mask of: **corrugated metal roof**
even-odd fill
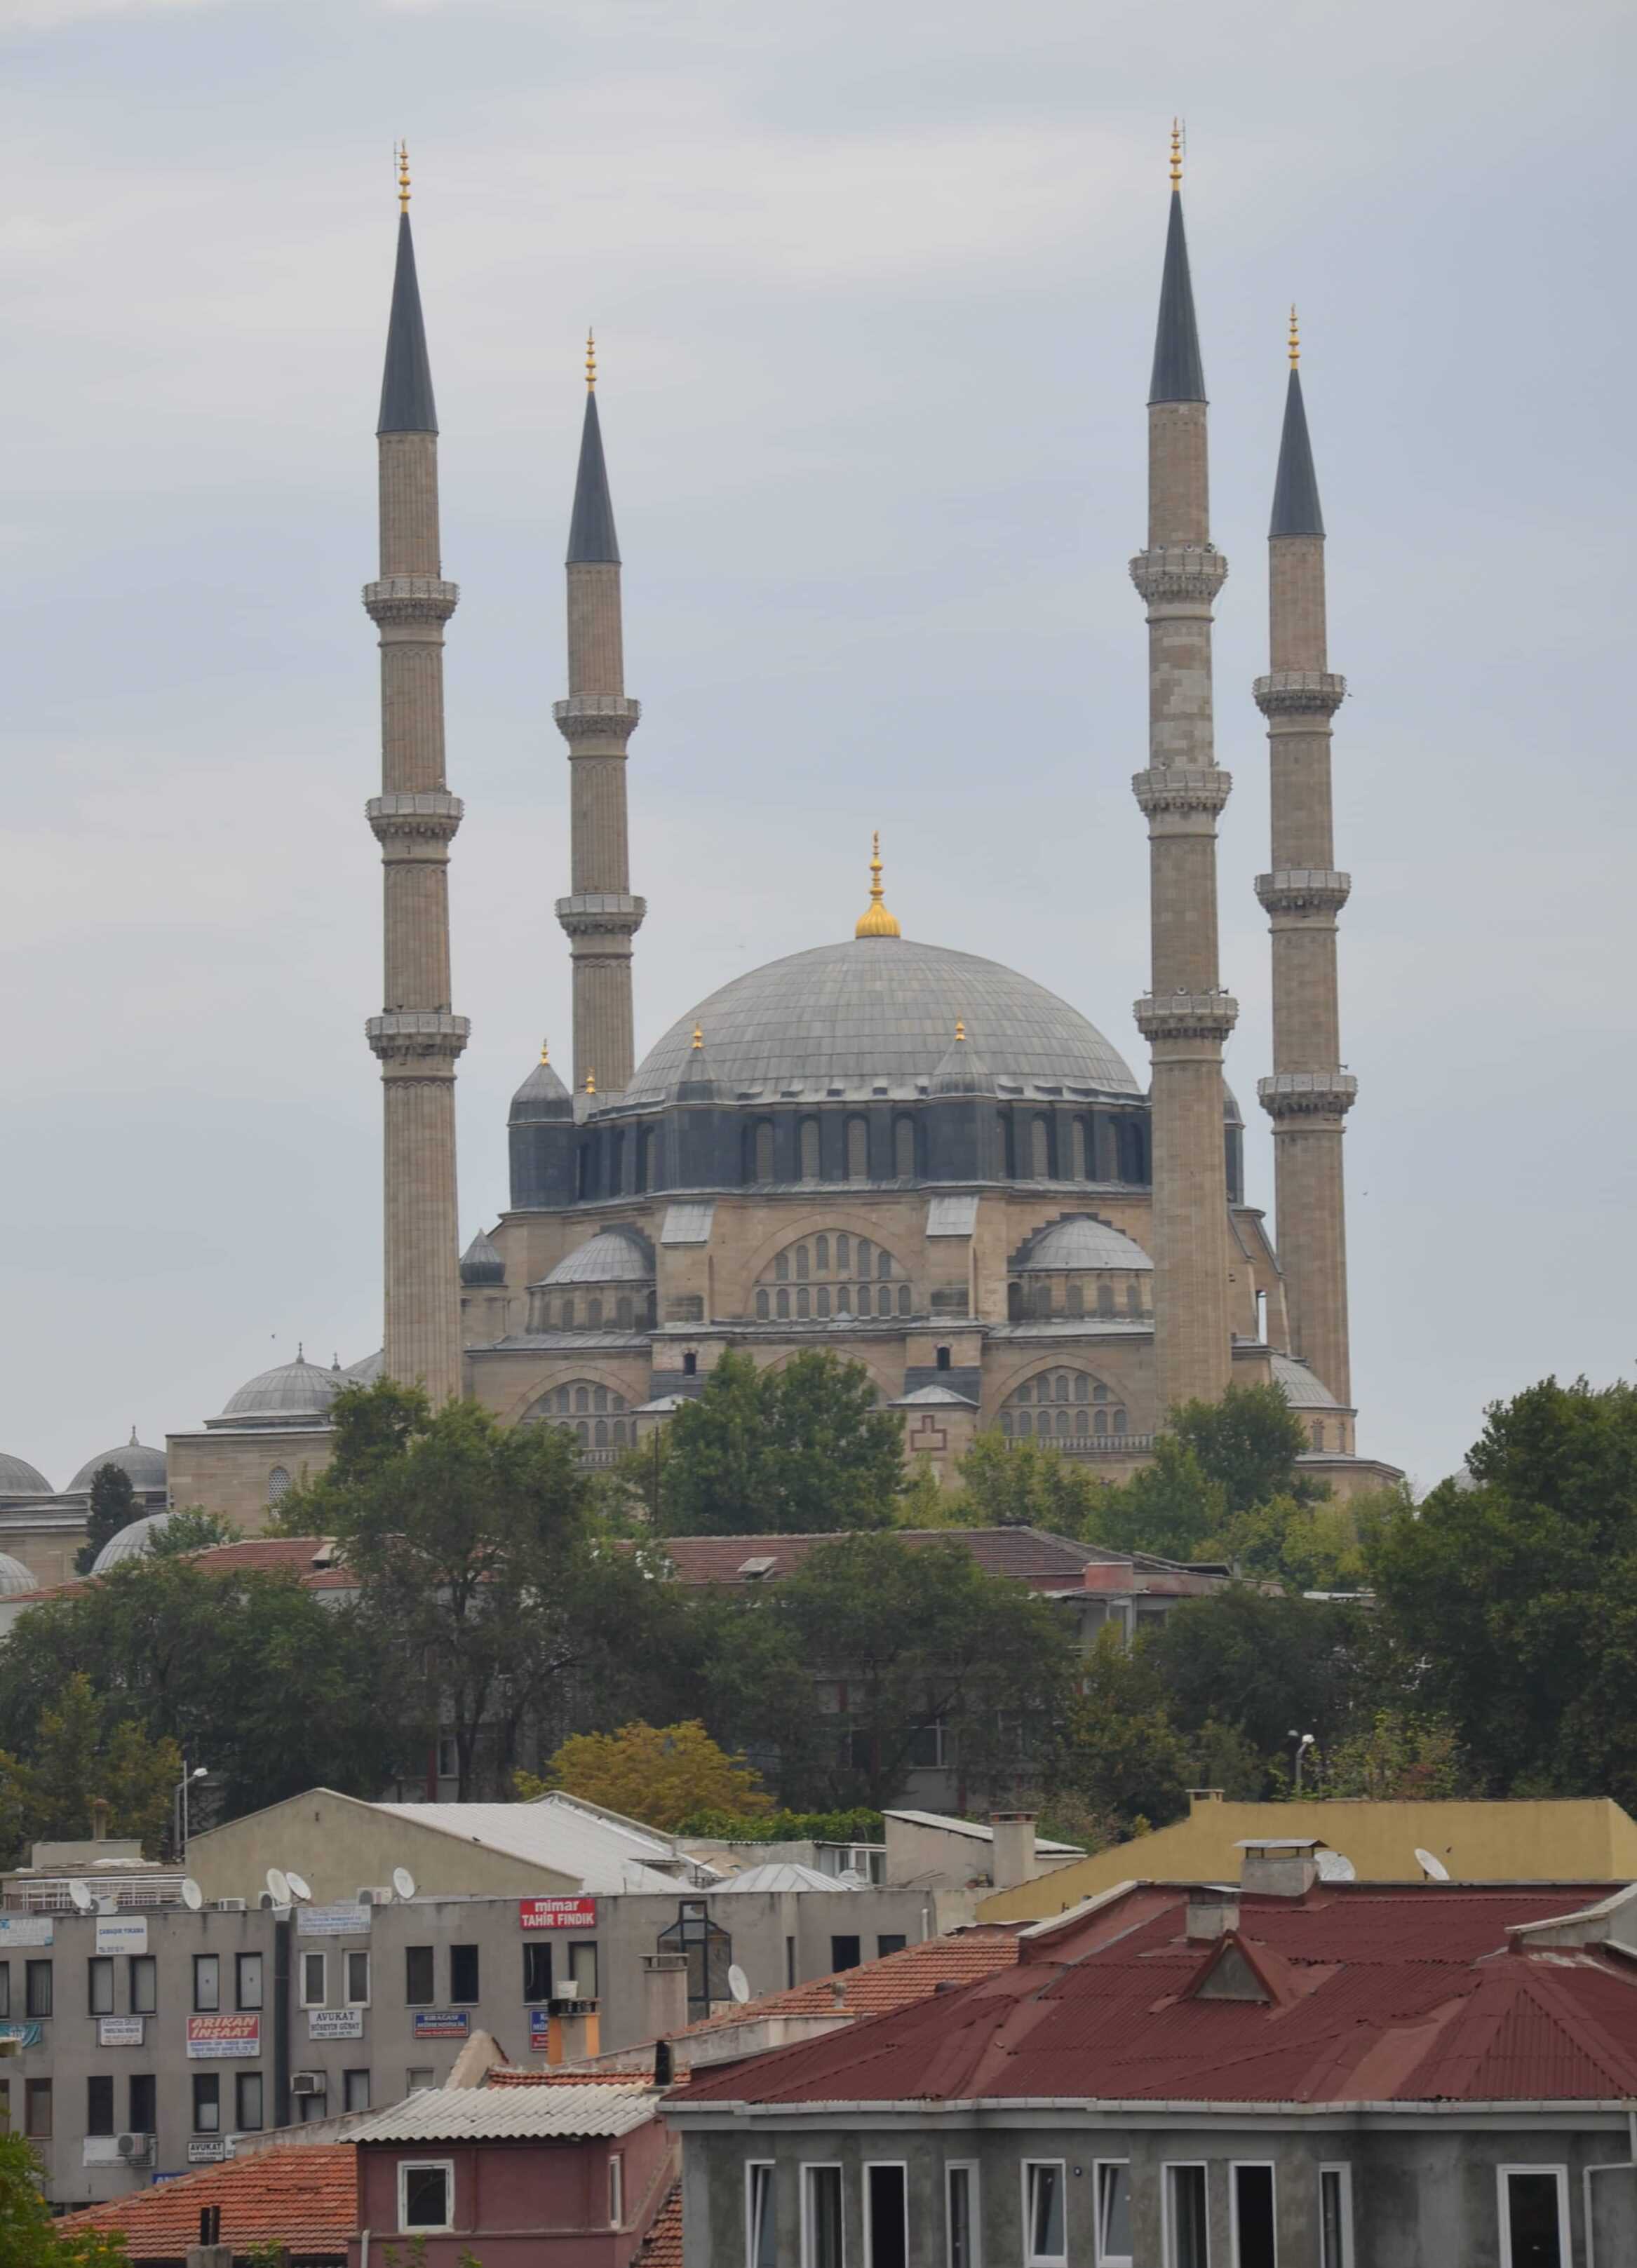
[[[780,1893],[807,1890],[847,1893],[852,1887],[811,1867],[794,1861],[772,1861],[747,1869],[721,1884],[722,1892]]]
[[[677,1202],[667,1206],[660,1233],[660,1242],[664,1247],[706,1244],[711,1237],[715,1206],[713,1200],[700,1202]]]
[[[973,1233],[977,1217],[978,1199],[976,1194],[934,1196],[929,1200],[925,1232],[927,1237],[970,1237]]]
[[[622,2136],[650,2122],[661,2093],[649,2081],[622,2085],[595,2084],[533,2088],[446,2088],[422,2089],[352,2131],[357,2144],[520,2139],[563,2139]]]
[[[565,1798],[553,1795],[532,1803],[438,1803],[380,1802],[370,1808],[468,1843],[473,1843],[573,1877],[587,1895],[611,1895],[628,1890],[673,1892],[692,1881],[692,1874],[666,1873],[651,1862],[672,1859],[675,1847],[663,1836],[622,1825]]]

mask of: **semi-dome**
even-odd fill
[[[133,1521],[117,1531],[102,1548],[92,1564],[92,1574],[100,1574],[126,1560],[145,1555],[149,1551],[155,1538],[165,1529],[174,1516],[174,1512],[164,1511]]]
[[[49,1484],[39,1471],[25,1459],[0,1453],[0,1498],[48,1496],[54,1493]]]
[[[1060,1221],[1040,1233],[1032,1241],[1020,1263],[1021,1272],[1107,1270],[1150,1271],[1154,1263],[1143,1248],[1120,1231],[1096,1219],[1083,1216]]]
[[[345,1383],[350,1386],[366,1386],[372,1384],[381,1376],[384,1367],[384,1349],[380,1349],[345,1368],[343,1377]]]
[[[11,1555],[0,1553],[0,1599],[14,1599],[30,1594],[39,1590],[38,1580],[24,1564]]]
[[[136,1491],[163,1490],[167,1483],[165,1452],[138,1443],[134,1427],[128,1443],[92,1456],[79,1469],[63,1492],[66,1495],[89,1493],[94,1474],[107,1464],[123,1470]]]
[[[734,979],[675,1022],[643,1060],[623,1099],[627,1102],[663,1101],[686,1079],[696,1027],[702,1030],[714,1079],[724,1094],[734,1097],[914,1095],[928,1089],[948,1055],[958,1022],[1001,1091],[1095,1094],[1135,1100],[1143,1092],[1117,1050],[1078,1011],[1028,977],[980,956],[884,935],[866,935],[791,955]]]
[[[1269,1359],[1272,1382],[1280,1387],[1293,1409],[1313,1410],[1335,1410],[1342,1407],[1302,1359],[1275,1351]]]
[[[634,1239],[617,1231],[605,1229],[568,1254],[542,1281],[550,1286],[615,1283],[647,1283],[654,1277],[654,1265]]]
[[[300,1351],[296,1359],[254,1376],[231,1396],[217,1423],[232,1420],[242,1423],[277,1423],[324,1416],[337,1393],[351,1381],[344,1373],[309,1363]]]

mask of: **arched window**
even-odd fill
[[[1084,1316],[1084,1285],[1079,1279],[1071,1279],[1066,1285],[1066,1312],[1072,1316]]]
[[[1077,1408],[1073,1412],[1074,1432],[1077,1436],[1085,1436],[1088,1432],[1089,1412],[1086,1408]]]
[[[999,1124],[1000,1131],[1004,1176],[1013,1180],[1017,1177],[1017,1164],[1014,1121],[1012,1113],[1008,1111],[999,1114]]]
[[[795,1273],[798,1281],[807,1281],[809,1275],[809,1255],[806,1244],[797,1247],[795,1256]]]
[[[816,1272],[826,1275],[830,1272],[830,1240],[827,1234],[820,1233],[815,1240],[815,1265]]]
[[[776,1313],[778,1319],[788,1319],[790,1315],[790,1295],[788,1290],[781,1288],[778,1292],[776,1297]]]
[[[878,1248],[876,1271],[879,1278],[887,1278],[892,1275],[892,1262],[890,1254],[883,1248]]]
[[[267,1489],[267,1501],[269,1506],[277,1504],[289,1490],[291,1484],[291,1476],[287,1469],[280,1465],[273,1468],[269,1476]]]
[[[601,1447],[608,1447],[608,1430],[606,1419],[599,1418],[594,1422],[594,1445]]]
[[[1323,1451],[1324,1445],[1323,1421],[1316,1420],[1312,1422],[1312,1447],[1316,1451]]]
[[[603,1320],[602,1302],[600,1297],[589,1296],[587,1303],[587,1327],[591,1329],[601,1328]]]
[[[1105,1382],[1083,1371],[1058,1367],[1021,1381],[1004,1400],[999,1414],[1002,1435],[1050,1437],[1059,1446],[1090,1451],[1093,1441],[1126,1431],[1126,1413]]]
[[[623,1176],[625,1153],[624,1134],[622,1129],[611,1130],[608,1138],[609,1146],[608,1155],[609,1166],[608,1186],[611,1192],[620,1192],[623,1187]]]
[[[1077,1403],[1084,1403],[1088,1400],[1089,1380],[1084,1372],[1077,1372],[1073,1374],[1073,1398]]]
[[[1099,1283],[1097,1289],[1097,1314],[1100,1318],[1113,1318],[1115,1312],[1114,1292],[1112,1284],[1105,1280]]]
[[[643,1129],[638,1133],[636,1154],[636,1189],[638,1193],[646,1191],[650,1184],[652,1170],[653,1129]]]
[[[802,1120],[800,1126],[800,1174],[803,1180],[817,1180],[820,1175],[820,1129],[817,1118],[808,1117]]]
[[[570,1329],[575,1328],[575,1303],[572,1298],[565,1298],[562,1304],[560,1322],[562,1329]]]
[[[804,1284],[799,1287],[796,1295],[796,1314],[798,1319],[807,1320],[811,1318],[811,1302],[809,1287]]]
[[[915,1128],[912,1119],[902,1116],[896,1121],[894,1130],[895,1157],[895,1174],[897,1178],[906,1180],[914,1178],[916,1172]]]
[[[576,1424],[574,1430],[578,1442],[582,1447],[590,1446],[590,1430],[588,1422],[580,1422]]]
[[[1127,1413],[1123,1406],[1115,1410],[1113,1419],[1113,1430],[1116,1435],[1124,1435],[1127,1429]]]
[[[557,1390],[555,1405],[559,1412],[568,1412],[571,1405],[571,1388],[565,1385]]]
[[[1095,1413],[1095,1431],[1097,1437],[1106,1437],[1108,1432],[1109,1414],[1106,1409],[1099,1407]]]
[[[831,1313],[831,1294],[830,1285],[822,1285],[817,1287],[815,1296],[818,1318],[828,1320]]]
[[[911,1312],[911,1291],[908,1283],[900,1283],[898,1289],[898,1311],[901,1316],[908,1316]]]
[[[616,1300],[616,1327],[622,1330],[629,1330],[632,1328],[633,1317],[632,1301],[630,1295],[620,1295]]]
[[[769,1319],[771,1311],[770,1294],[765,1289],[759,1289],[756,1294],[756,1313],[758,1319],[764,1320]]]
[[[1090,1144],[1088,1120],[1082,1116],[1077,1116],[1073,1123],[1073,1167],[1074,1177],[1082,1181],[1093,1178],[1090,1169]]]
[[[775,1274],[777,1281],[788,1281],[790,1275],[790,1255],[787,1249],[777,1255],[775,1264]]]
[[[846,1151],[846,1177],[850,1180],[867,1180],[869,1174],[868,1128],[866,1120],[860,1116],[852,1116],[847,1119],[845,1131]]]
[[[1015,1280],[1008,1281],[1007,1291],[1007,1314],[1009,1321],[1015,1322],[1021,1320],[1024,1313],[1024,1295],[1021,1285]]]
[[[850,1237],[844,1233],[839,1233],[836,1239],[836,1266],[837,1273],[844,1276],[851,1272]]]
[[[771,1121],[762,1120],[756,1123],[754,1133],[754,1179],[759,1182],[771,1182],[774,1177],[774,1129]]]
[[[622,1418],[616,1418],[613,1423],[610,1429],[612,1441],[615,1447],[625,1447],[627,1437],[626,1421]]]
[[[574,1408],[577,1413],[590,1411],[590,1391],[588,1387],[582,1385],[574,1389]]]
[[[1140,1286],[1134,1278],[1127,1285],[1126,1302],[1128,1316],[1140,1317],[1142,1311]]]
[[[867,1278],[872,1272],[873,1258],[873,1248],[868,1239],[860,1238],[857,1241],[856,1254],[856,1273],[859,1278]]]
[[[1032,1119],[1030,1130],[1031,1160],[1030,1169],[1033,1177],[1038,1179],[1051,1178],[1050,1131],[1048,1122],[1043,1116],[1037,1115]]]
[[[600,1385],[594,1387],[592,1404],[594,1412],[606,1411],[608,1405],[608,1394],[606,1388]]]

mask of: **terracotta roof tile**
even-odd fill
[[[911,2006],[933,1995],[942,1983],[966,1984],[1017,1964],[1019,1925],[991,1923],[918,1943],[858,1967],[793,1987],[700,2019],[673,2036],[681,2039],[781,2014],[871,2016]]]
[[[682,2193],[679,2183],[670,2191],[637,2257],[637,2268],[683,2268]]]
[[[319,1536],[305,1537],[259,1536],[210,1547],[187,1555],[191,1565],[213,1576],[250,1572],[294,1572],[307,1590],[355,1589],[357,1579],[343,1565],[314,1567],[314,1557],[329,1550],[329,1539]],[[26,1603],[32,1607],[44,1601],[74,1596],[86,1590],[99,1577],[77,1578],[29,1595]]]
[[[953,1544],[963,1545],[986,1572],[1021,1580],[1033,1589],[1057,1591],[1081,1587],[1086,1568],[1097,1564],[1115,1565],[1125,1576],[1132,1564],[1128,1558],[1031,1528],[896,1530],[896,1541],[913,1548]],[[734,1584],[753,1580],[769,1581],[795,1572],[813,1549],[838,1541],[834,1534],[727,1536],[667,1536],[662,1540],[681,1581],[689,1584]],[[773,1562],[754,1580],[739,1572],[748,1559]]]
[[[181,2259],[197,2240],[200,2207],[210,2204],[221,2210],[221,2241],[240,2251],[258,2244],[283,2243],[297,2259],[345,2258],[348,2239],[358,2226],[355,2148],[351,2143],[271,2147],[63,2217],[63,2230],[90,2228],[122,2233],[133,2268],[144,2261]]]

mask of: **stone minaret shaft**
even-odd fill
[[[1132,579],[1147,603],[1149,630],[1150,747],[1148,768],[1133,777],[1134,794],[1150,825],[1152,990],[1136,1004],[1136,1021],[1152,1049],[1153,1245],[1157,1416],[1191,1398],[1219,1399],[1229,1381],[1231,1359],[1222,1048],[1237,1008],[1219,985],[1216,872],[1216,821],[1231,790],[1231,777],[1213,763],[1211,610],[1228,569],[1209,539],[1206,396],[1191,285],[1174,143],[1172,193],[1149,410],[1149,519],[1147,548],[1131,563]]]
[[[1350,894],[1350,877],[1334,869],[1330,722],[1345,693],[1345,681],[1327,668],[1324,534],[1302,399],[1293,316],[1290,372],[1270,536],[1271,669],[1253,688],[1269,726],[1272,871],[1257,878],[1257,894],[1271,917],[1274,1075],[1258,1082],[1259,1099],[1273,1123],[1278,1235],[1294,1352],[1303,1358],[1339,1403],[1351,1405],[1343,1165],[1343,1121],[1356,1095],[1356,1081],[1339,1063],[1336,917]]]
[[[568,745],[571,775],[571,895],[557,901],[557,917],[570,938],[573,975],[573,1084],[582,1093],[592,1078],[600,1094],[618,1094],[629,1086],[635,1064],[631,965],[633,937],[645,913],[645,902],[630,891],[626,781],[627,744],[640,716],[639,704],[624,693],[620,561],[594,393],[595,362],[587,341],[587,394],[566,564],[569,698],[554,704],[555,719]]]
[[[380,578],[365,587],[364,603],[381,633],[382,792],[366,806],[369,822],[381,846],[384,869],[384,1012],[367,1022],[368,1042],[380,1062],[384,1096],[385,1293],[384,1372],[404,1384],[421,1381],[436,1406],[461,1392],[454,1112],[455,1063],[469,1035],[467,1020],[452,1013],[446,863],[463,805],[446,789],[442,654],[445,624],[458,601],[458,586],[442,578],[439,544],[436,417],[408,212],[402,215],[378,434]]]

